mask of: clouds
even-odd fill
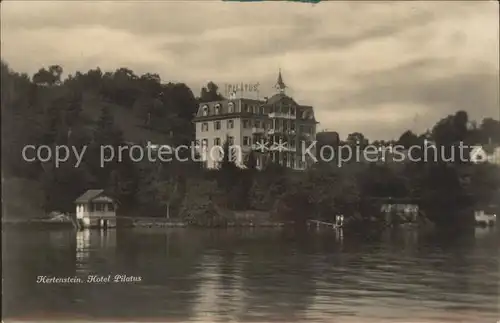
[[[292,3],[224,3],[215,1],[199,2],[69,2],[7,2],[2,5],[2,56],[14,69],[34,73],[41,65],[61,64],[67,72],[99,66],[108,71],[125,65],[138,73],[157,72],[166,80],[186,82],[196,92],[208,79],[220,84],[235,82],[260,82],[263,95],[271,94],[278,67],[282,68],[285,80],[297,101],[314,106],[322,127],[338,130],[343,137],[354,131],[362,131],[369,137],[387,138],[396,136],[409,128],[419,131],[431,126],[440,118],[459,109],[467,110],[473,118],[499,115],[498,75],[498,2],[331,2],[315,5]]]

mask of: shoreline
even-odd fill
[[[121,223],[117,228],[281,228],[292,225],[294,223],[289,223],[277,221],[265,221],[251,222],[247,221],[241,222],[229,221],[226,223],[206,223],[208,224],[191,223],[184,221],[169,221],[160,218],[153,220],[151,218],[143,219],[127,219],[122,219],[122,220],[129,223]],[[74,226],[73,222],[69,221],[54,221],[50,219],[2,219],[2,226],[8,227],[17,226],[40,226],[57,228],[73,228]]]

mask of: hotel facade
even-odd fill
[[[233,161],[240,167],[244,167],[251,151],[254,156],[257,168],[261,169],[271,162],[296,170],[304,170],[314,162],[306,150],[314,156],[316,153],[315,149],[316,129],[317,122],[314,115],[313,107],[296,103],[293,99],[285,94],[286,86],[283,81],[280,70],[276,87],[277,93],[270,97],[263,100],[240,98],[232,98],[211,102],[201,103],[194,119],[196,127],[196,141],[201,157],[207,168],[218,168],[223,155],[222,148],[227,140],[231,148]]]

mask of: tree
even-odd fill
[[[122,134],[120,130],[115,126],[113,116],[107,106],[103,106],[101,110],[100,116],[96,123],[94,130],[94,142],[103,145],[119,145],[122,141]]]
[[[74,126],[77,122],[80,115],[82,111],[82,104],[83,98],[81,92],[71,91],[68,95],[66,104],[66,108],[64,112],[64,121],[66,126],[70,128]]]
[[[485,144],[490,142],[494,144],[500,144],[500,121],[490,118],[485,118],[482,122],[479,129],[480,133],[480,143],[481,143]]]
[[[246,156],[245,165],[248,170],[256,170],[257,166],[257,158],[254,151],[253,150]]]
[[[109,184],[111,172],[117,167],[118,162],[118,151],[121,144],[123,144],[123,136],[121,130],[115,126],[112,114],[107,106],[103,106],[99,118],[96,122],[92,134],[92,142],[86,154],[88,164],[97,181],[96,185],[99,187],[107,187]]]
[[[218,91],[218,87],[214,82],[210,81],[211,82],[208,82],[207,86],[202,88],[199,100],[200,103],[216,101],[223,100],[224,98]]]
[[[166,120],[164,119],[166,112],[163,107],[163,103],[159,99],[153,98],[146,96],[144,96],[137,99],[133,105],[133,109],[137,116],[142,120],[144,125],[151,128],[156,125],[160,125],[164,124]]]
[[[111,196],[118,202],[119,210],[122,209],[126,210],[134,208],[136,205],[136,198],[139,182],[137,170],[133,162],[126,154],[121,161],[116,164],[115,168],[111,170],[110,177],[110,181],[107,189]]]
[[[408,130],[402,134],[397,142],[398,145],[401,145],[407,149],[408,149],[413,146],[419,146],[421,142],[416,134],[409,130]]]
[[[33,82],[38,85],[51,86],[55,85],[59,85],[61,82],[61,78],[63,71],[62,67],[58,65],[51,65],[48,69],[42,68],[36,73],[33,76]]]
[[[238,188],[238,184],[240,184],[240,178],[241,172],[237,165],[236,167],[233,151],[228,138],[227,138],[223,146],[222,157],[221,161],[219,162],[219,166],[217,174],[217,183],[219,188],[224,194],[224,198],[226,206],[230,208],[235,208],[238,204],[240,197],[236,196],[235,192]]]
[[[358,132],[355,132],[348,135],[346,140],[349,145],[352,146],[358,146],[361,148],[365,148],[369,143],[368,138],[367,140],[363,134]]]

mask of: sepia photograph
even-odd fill
[[[235,323],[500,323],[500,306],[500,130],[499,1],[151,0],[38,0],[4,0],[1,5],[2,322]]]

